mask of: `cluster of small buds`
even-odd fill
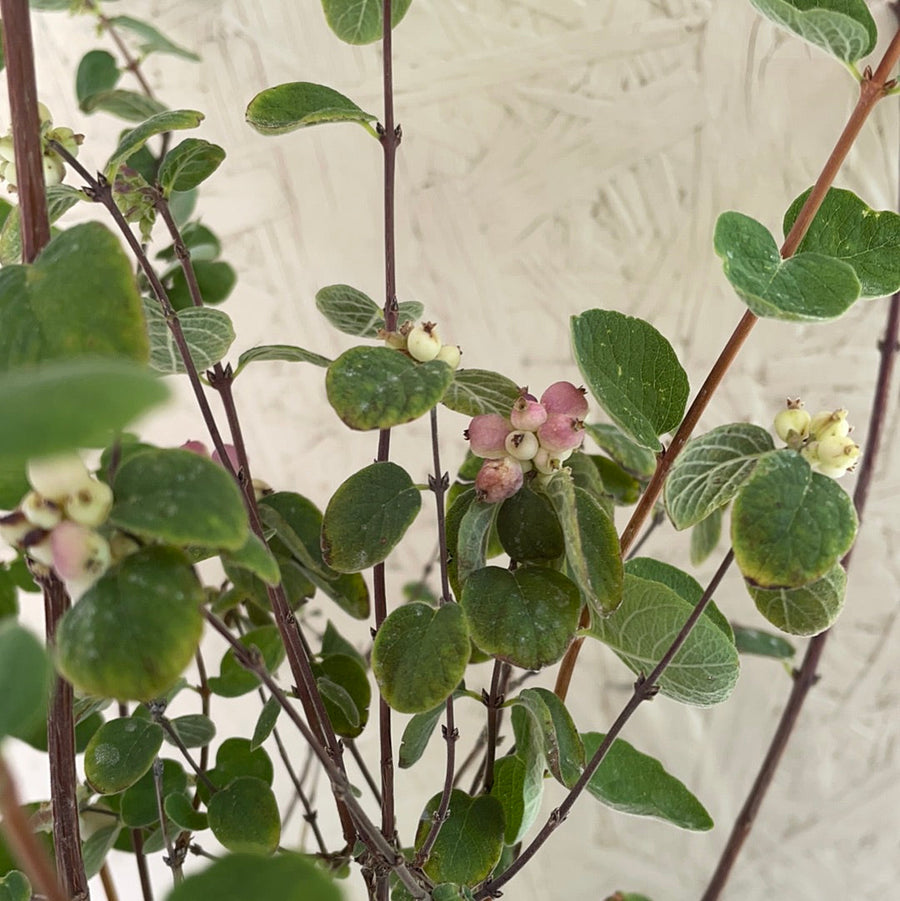
[[[8,543],[24,553],[38,566],[52,568],[65,583],[73,600],[85,592],[109,567],[115,556],[109,542],[97,529],[106,521],[112,506],[113,496],[109,486],[91,476],[81,459],[76,454],[31,460],[27,468],[27,476],[32,488],[23,498],[16,510],[0,518],[0,534]]]
[[[187,440],[180,448],[211,459],[216,463],[224,466],[220,455],[216,449],[211,454],[204,443],[198,440]],[[259,501],[263,497],[271,494],[275,491],[266,481],[256,478],[252,478],[252,484],[256,500]],[[224,448],[234,474],[239,472],[240,466],[236,448],[231,444],[225,444]]]
[[[475,486],[478,499],[492,503],[500,502],[515,494],[523,485],[525,473],[535,470],[539,478],[552,476],[582,443],[584,436],[584,419],[589,410],[585,389],[563,381],[549,386],[539,400],[524,389],[514,404],[508,418],[495,414],[484,414],[474,417],[464,435],[469,440],[472,453],[486,459],[476,478]]]
[[[48,146],[52,140],[62,145],[71,155],[76,156],[80,145],[84,139],[83,135],[74,133],[72,129],[63,127],[54,128],[50,112],[44,104],[38,102],[45,185],[50,186],[61,184],[65,175],[65,164],[62,158]],[[0,138],[0,180],[6,181],[10,192],[16,192],[18,179],[16,167],[13,135],[10,133]]]
[[[844,409],[833,411],[822,411],[812,416],[805,410],[800,400],[788,400],[786,408],[776,416],[774,426],[777,434],[791,448],[800,452],[815,470],[824,475],[838,479],[854,468],[861,455],[861,449],[849,435],[851,428],[847,421],[848,410]]]
[[[461,348],[457,345],[443,344],[437,331],[436,324],[432,322],[425,322],[420,325],[415,325],[410,322],[404,322],[397,331],[388,332],[381,328],[377,336],[386,342],[386,346],[405,352],[413,359],[419,362],[427,362],[438,360],[445,363],[454,370],[458,368],[461,357]]]

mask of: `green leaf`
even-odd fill
[[[384,21],[383,8],[383,0],[322,0],[322,4],[328,24],[337,37],[346,43],[358,45],[371,43],[382,38]],[[395,0],[391,9],[391,27],[395,29],[406,13],[412,0]]]
[[[653,817],[687,830],[706,831],[713,827],[713,821],[704,807],[682,782],[667,772],[659,761],[637,750],[627,742],[617,738],[586,786],[588,792],[610,808],[633,815]],[[588,759],[592,758],[605,738],[603,733],[589,732],[582,735]]]
[[[833,188],[828,192],[798,248],[798,252],[815,252],[844,261],[852,266],[860,282],[862,298],[875,298],[889,295],[900,289],[900,260],[895,250],[900,243],[900,216],[891,211],[874,211],[851,191]],[[784,232],[789,233],[812,188],[797,197],[784,216]]]
[[[370,347],[358,346],[348,350],[329,366],[326,377],[326,390],[329,402],[344,423],[354,430],[368,430],[390,428],[413,420],[432,409],[443,397],[454,376],[453,370],[445,364],[437,360],[419,364],[398,351],[384,347]]]
[[[486,567],[471,574],[463,587],[461,603],[466,613],[473,641],[481,650],[525,669],[537,670],[560,659],[568,646],[577,627],[581,606],[581,598],[577,586],[562,574],[546,567],[527,567],[511,571],[497,567]]]
[[[722,508],[718,508],[695,525],[691,532],[690,545],[690,558],[692,565],[697,566],[704,562],[715,549],[720,541],[722,521]]]
[[[796,651],[793,645],[782,636],[749,627],[734,626],[734,630],[736,646],[740,654],[750,654],[784,660],[788,660],[794,656]]]
[[[152,768],[137,782],[126,790],[121,797],[120,810],[122,821],[131,828],[142,828],[159,824],[159,814],[154,775]],[[187,788],[187,777],[181,764],[173,760],[162,760],[163,765],[162,782],[162,794],[164,798],[172,794],[184,793]]]
[[[668,341],[647,322],[609,310],[592,309],[571,318],[571,328],[576,361],[591,392],[616,425],[639,445],[657,453],[662,448],[658,436],[675,428],[682,419],[689,390],[687,377]]]
[[[605,457],[597,455],[591,455],[589,459],[595,467],[606,491],[612,499],[615,505],[629,506],[635,504],[641,495],[642,487],[640,481],[624,469],[617,463]]]
[[[223,551],[221,555],[225,564],[247,570],[262,579],[267,585],[274,586],[280,584],[281,578],[278,562],[262,540],[249,531],[245,545],[237,551]]]
[[[402,736],[398,756],[398,764],[401,769],[412,767],[421,758],[436,727],[446,709],[445,703],[441,702],[431,710],[416,714],[408,721]]]
[[[140,39],[139,48],[143,58],[155,52],[177,56],[187,60],[199,62],[201,58],[196,54],[174,43],[152,25],[144,21],[122,15],[113,17],[109,21],[112,26],[129,30]]]
[[[634,673],[648,675],[667,651],[693,610],[693,605],[667,586],[626,573],[623,602],[612,615],[604,619],[594,617],[589,634],[608,645]],[[720,703],[730,696],[739,675],[739,660],[734,644],[719,625],[708,616],[702,616],[659,680],[660,693],[680,702],[703,707]]]
[[[124,360],[100,360],[88,359],[49,363],[0,376],[0,422],[4,423],[0,437],[0,458],[5,465],[78,447],[97,447],[107,442],[113,432],[168,398],[169,390],[144,368]],[[85,416],[85,410],[91,410],[91,416]]]
[[[730,502],[750,476],[761,456],[773,450],[774,444],[770,434],[759,426],[747,423],[734,423],[715,428],[703,435],[690,440],[673,465],[665,485],[665,503],[673,525],[680,530],[700,522],[713,512]]]
[[[367,663],[366,657],[358,651],[352,643],[340,634],[329,619],[322,637],[320,656],[324,658],[337,654],[355,657],[364,667]]]
[[[326,875],[324,870],[307,857],[283,852],[276,857],[262,857],[257,854],[231,854],[216,861],[203,872],[189,876],[168,895],[166,901],[246,901],[251,898],[261,901],[341,901],[342,893]]]
[[[754,7],[777,24],[827,52],[846,64],[854,63],[874,50],[877,39],[877,28],[864,0],[750,0]]]
[[[50,686],[50,667],[45,649],[33,634],[9,619],[0,622],[0,685],[8,687],[0,696],[0,739],[9,734],[25,733],[46,717],[48,693]]]
[[[845,600],[846,574],[840,564],[835,564],[822,578],[800,587],[792,588],[762,588],[747,581],[746,586],[760,613],[772,624],[783,631],[793,635],[809,636],[821,633],[835,622],[841,611]]]
[[[646,448],[634,443],[616,426],[609,424],[585,424],[585,430],[598,446],[625,470],[641,478],[649,478],[654,474],[657,463],[655,454]]]
[[[257,720],[251,740],[250,745],[251,750],[254,750],[262,745],[271,734],[275,727],[282,708],[278,700],[274,696],[270,696],[266,701]]]
[[[221,303],[229,297],[237,281],[237,275],[231,264],[218,260],[198,260],[192,264],[199,291],[205,305],[213,305]],[[179,311],[193,307],[193,302],[184,271],[179,267],[171,275],[167,291],[172,306]]]
[[[502,804],[492,795],[471,796],[455,788],[451,793],[448,815],[441,828],[424,869],[425,873],[435,882],[450,882],[472,886],[488,876],[500,858],[505,830]],[[429,800],[420,818],[415,841],[416,849],[422,846],[430,830],[433,814],[437,811],[441,797],[439,793]]]
[[[371,691],[366,669],[355,655],[333,654],[314,664],[313,668],[326,710],[337,735],[347,738],[355,738],[362,733],[368,721]]]
[[[337,284],[321,288],[316,295],[316,307],[335,328],[343,333],[366,338],[377,338],[379,330],[384,329],[385,325],[382,308],[362,292],[348,285]],[[409,301],[398,304],[398,326],[404,323],[418,320],[422,315],[424,309],[422,303]]]
[[[116,473],[114,484],[115,501],[109,521],[124,530],[146,538],[157,539],[183,546],[191,545],[238,550],[244,546],[248,533],[247,518],[239,488],[225,469],[212,461],[192,452],[178,449],[153,449],[134,454],[124,461]]]
[[[224,149],[218,145],[197,138],[190,138],[184,140],[166,154],[160,166],[158,179],[166,197],[173,191],[185,191],[193,189],[212,175],[218,168],[226,156]]]
[[[212,782],[218,786],[226,786],[240,776],[253,776],[271,787],[274,776],[274,769],[271,759],[264,749],[252,747],[250,740],[243,738],[229,738],[222,743],[216,753],[216,765],[209,775]],[[200,786],[201,798],[206,798],[205,789],[201,782]]]
[[[596,615],[605,616],[617,608],[622,599],[623,567],[619,540],[614,524],[591,495],[574,485],[570,473],[565,468],[553,475],[543,489],[555,510],[563,531],[568,571],[581,592],[582,598]]]
[[[201,748],[211,743],[216,734],[216,726],[209,717],[201,714],[186,714],[170,720],[170,725],[180,739],[183,745],[188,748]],[[174,741],[167,733],[163,736],[167,742],[174,745]]]
[[[82,356],[128,358],[141,362],[147,361],[148,345],[140,298],[129,261],[115,235],[101,224],[95,222],[79,225],[58,234],[47,246],[33,265],[4,267],[0,272],[0,312],[4,325],[0,338],[0,370],[55,359],[65,359]]]
[[[120,89],[114,89],[95,93],[85,98],[80,107],[84,112],[89,113],[100,111],[106,112],[131,122],[142,122],[150,117],[164,112],[166,108],[162,103],[139,92]]]
[[[29,901],[32,897],[32,887],[27,877],[21,871],[13,870],[0,877],[0,901]]]
[[[497,514],[497,532],[504,550],[510,558],[519,562],[543,562],[557,559],[565,553],[564,536],[557,516],[546,497],[536,493],[524,485],[518,492],[503,502]],[[484,566],[483,556],[477,568]],[[483,504],[483,506],[496,507],[496,504]]]
[[[572,454],[565,463],[565,468],[570,471],[574,485],[584,490],[600,505],[601,509],[610,519],[614,519],[614,500],[605,485],[593,458],[587,454],[579,451]]]
[[[419,713],[429,711],[451,694],[464,675],[471,651],[465,614],[457,604],[446,604],[436,610],[423,603],[416,602],[393,610],[379,628],[373,645],[372,656],[372,670],[384,699],[394,710],[403,713]]]
[[[859,524],[851,499],[832,478],[812,472],[807,461],[794,451],[780,450],[762,457],[752,475],[737,494],[732,511],[731,530],[736,562],[744,576],[762,588],[796,588],[814,581],[825,575],[852,545]]]
[[[167,818],[172,820],[182,829],[194,832],[201,831],[209,827],[208,818],[205,813],[195,810],[190,800],[184,793],[173,793],[164,798],[164,809]]]
[[[457,499],[461,509],[466,507],[455,529],[455,536],[451,535],[451,531],[448,527],[448,546],[451,550],[452,558],[451,575],[456,592],[458,594],[470,575],[485,566],[491,532],[499,511],[498,505],[477,500],[474,489]]]
[[[321,545],[324,561],[336,571],[346,573],[359,572],[384,560],[399,542],[416,517],[421,507],[421,494],[404,469],[391,462],[381,462],[369,465],[346,480],[337,490],[327,505],[323,519]]]
[[[113,55],[103,50],[93,50],[84,55],[79,64],[76,75],[76,94],[80,108],[84,110],[83,103],[92,95],[101,92],[112,90],[121,76],[121,72]]]
[[[750,217],[736,212],[724,212],[717,220],[714,237],[714,251],[722,258],[724,272],[738,295],[756,316],[787,321],[824,321],[840,317],[860,296],[860,283],[853,269],[848,263],[817,253],[799,253],[784,260],[772,235],[763,225]]]
[[[202,372],[222,360],[236,337],[230,317],[225,312],[205,307],[191,307],[180,311],[177,315],[196,370]],[[147,298],[144,305],[150,346],[150,366],[164,374],[185,373],[186,368],[172,333],[158,304],[154,299]]]
[[[168,389],[146,369],[124,360],[81,359],[48,364],[0,375],[0,420],[4,425],[0,438],[0,458],[4,465],[77,447],[96,447],[106,443],[112,433],[168,398]]]
[[[91,879],[97,875],[105,862],[109,852],[113,848],[120,833],[121,827],[118,822],[114,822],[110,825],[103,826],[92,833],[82,846],[82,856],[86,878]]]
[[[328,358],[302,348],[290,345],[265,345],[252,348],[242,353],[239,358],[238,364],[234,372],[235,377],[251,362],[266,361],[304,362],[326,368],[333,362]]]
[[[541,688],[523,690],[511,703],[526,710],[531,717],[540,739],[544,760],[552,775],[567,788],[572,788],[580,776],[585,764],[585,749],[570,714],[561,700],[551,691]]]
[[[324,703],[329,711],[329,719],[334,720],[336,716],[342,724],[345,731],[351,730],[356,733],[360,725],[360,713],[349,693],[341,686],[326,677],[317,677],[316,685]],[[336,728],[336,733],[340,734]]]
[[[150,768],[163,742],[163,729],[156,723],[132,717],[120,717],[103,724],[92,737],[86,749],[84,762],[85,778],[92,789],[100,795],[117,794],[137,782]]]
[[[233,649],[229,648],[223,657],[220,666],[220,673],[218,677],[211,677],[208,681],[210,690],[217,695],[225,697],[237,697],[256,689],[260,683],[259,677],[254,673],[246,669],[237,661]],[[285,651],[278,629],[273,625],[265,625],[249,631],[237,640],[247,648],[257,648],[261,655],[267,671],[271,673],[275,671],[284,659]]]
[[[247,107],[246,120],[258,132],[265,135],[277,135],[287,133],[301,128],[320,124],[342,122],[354,122],[365,125],[378,117],[364,111],[346,96],[326,86],[307,82],[293,82],[266,89],[255,96]]]
[[[229,851],[271,854],[277,849],[281,833],[281,822],[276,799],[270,787],[263,781],[253,777],[246,776],[235,779],[225,788],[213,795],[208,804],[208,818],[210,827],[217,840]]]
[[[687,573],[668,563],[647,557],[632,557],[625,565],[625,571],[640,578],[660,583],[672,590],[693,606],[698,605],[705,591],[698,581]],[[710,602],[702,614],[718,626],[729,640],[734,642],[734,635],[731,625],[715,604]]]
[[[108,161],[104,171],[108,180],[112,181],[118,169],[153,136],[176,130],[196,128],[205,117],[199,111],[182,109],[157,111],[139,125],[122,136],[115,151]]]
[[[453,378],[442,399],[442,404],[451,410],[471,417],[487,413],[496,413],[505,417],[509,416],[513,405],[520,395],[519,387],[508,378],[492,371],[477,369],[460,369],[455,372]]]
[[[205,601],[204,592],[187,558],[181,551],[163,546],[149,546],[127,557],[107,572],[62,618],[57,633],[57,657],[60,671],[79,690],[102,697],[124,700],[149,700],[159,696],[172,686],[193,658],[199,643],[203,622],[199,606]]]
[[[503,807],[505,827],[504,841],[506,845],[515,845],[520,841],[534,823],[539,813],[543,787],[542,779],[529,780],[528,767],[520,757],[512,755],[501,758],[494,763],[494,780],[489,794],[498,799]]]

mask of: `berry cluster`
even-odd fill
[[[584,419],[588,411],[586,391],[562,380],[548,387],[539,400],[524,389],[514,404],[508,418],[495,414],[485,414],[474,417],[464,435],[469,440],[472,453],[486,459],[476,478],[475,486],[478,499],[492,503],[500,502],[513,495],[521,488],[526,473],[534,470],[540,476],[547,477],[558,471],[574,450],[581,446],[584,436]]]
[[[815,470],[826,476],[839,478],[854,468],[861,455],[861,449],[849,435],[851,428],[847,421],[848,410],[844,409],[833,411],[822,411],[812,416],[805,410],[800,400],[788,400],[786,408],[776,416],[774,426],[777,434],[789,447],[800,452]]]
[[[32,488],[24,497],[16,510],[0,518],[0,535],[10,544],[23,552],[37,565],[52,568],[65,583],[71,596],[77,599],[109,568],[111,562],[131,550],[117,545],[131,540],[124,535],[108,540],[96,530],[107,520],[114,496],[109,486],[91,476],[80,458],[74,454],[30,461],[26,471]]]
[[[82,134],[75,134],[70,128],[60,127],[54,129],[50,112],[43,103],[38,104],[45,185],[50,186],[61,184],[65,175],[65,164],[61,157],[49,147],[49,141],[56,141],[66,149],[73,156],[77,155],[78,149],[84,138]],[[17,176],[13,136],[11,132],[0,138],[0,180],[5,180],[11,193],[17,191]]]
[[[458,345],[443,344],[438,334],[435,323],[427,322],[420,325],[414,325],[410,322],[404,322],[396,332],[379,331],[379,336],[389,347],[406,352],[411,358],[419,362],[429,362],[433,360],[441,360],[454,370],[458,368],[461,356],[461,349]]]

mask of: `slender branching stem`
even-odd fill
[[[364,758],[360,752],[355,741],[351,739],[346,742],[348,748],[368,787],[372,793],[378,805],[382,804],[381,794],[377,784]]]
[[[107,901],[119,901],[118,893],[113,879],[112,874],[107,862],[104,862],[100,869],[99,874]]]
[[[859,98],[817,180],[780,249],[782,257],[787,258],[795,253],[865,122],[879,100],[883,98],[894,84],[890,76],[900,59],[900,29],[897,29],[874,74],[867,69],[861,82]],[[689,439],[707,406],[755,325],[757,318],[749,309],[744,314],[710,371],[666,451],[660,456],[656,470],[620,538],[621,552],[626,555],[644,523],[651,513],[671,467]],[[555,691],[561,699],[565,700],[584,637],[573,642],[560,665]],[[581,624],[582,628],[589,625],[589,615],[585,609]]]
[[[165,862],[171,870],[174,884],[177,885],[183,880],[182,861],[171,839],[168,829],[168,823],[164,807],[164,789],[163,784],[164,764],[162,758],[156,757],[152,767],[153,779],[159,817],[160,827],[167,853]]]
[[[175,745],[198,778],[206,787],[211,794],[215,794],[219,789],[209,778],[207,774],[195,760],[168,718],[160,712],[155,712],[153,704],[150,708],[154,722],[158,723],[169,738]]]
[[[208,684],[208,677],[204,659],[200,647],[195,654],[195,663],[198,673],[199,683],[198,690],[201,700],[201,713],[209,719],[211,711],[211,691]],[[209,763],[210,746],[207,742],[200,750],[199,768],[204,773],[208,771]],[[199,809],[200,799],[199,793],[195,793],[193,801],[195,809]]]
[[[601,744],[560,806],[554,810],[534,840],[524,849],[519,857],[498,878],[487,881],[475,895],[476,899],[495,897],[498,890],[519,872],[567,817],[572,807],[584,790],[627,722],[642,702],[655,696],[658,691],[658,680],[681,648],[711,602],[714,593],[735,557],[733,551],[729,550],[688,619],[661,659],[648,676],[640,675],[634,685],[633,694],[607,732]]]
[[[484,769],[484,792],[489,793],[493,787],[494,769],[499,729],[499,722],[500,708],[504,701],[501,684],[508,673],[509,665],[498,659],[494,660],[490,692],[483,696],[487,709],[487,736]]]
[[[141,829],[130,829],[130,836],[137,867],[142,894],[142,901],[154,901],[154,897],[145,854],[143,848],[143,835]]]

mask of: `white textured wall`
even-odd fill
[[[567,318],[586,307],[604,306],[647,318],[673,341],[696,388],[742,312],[710,247],[714,218],[725,208],[746,211],[778,232],[783,209],[813,181],[855,99],[855,87],[838,64],[761,24],[743,0],[417,0],[395,37],[397,116],[405,131],[398,164],[398,279],[400,299],[421,299],[446,338],[463,344],[465,365],[498,369],[524,385],[578,377],[568,349]],[[207,112],[198,135],[225,145],[229,156],[205,191],[201,209],[241,276],[227,307],[238,328],[237,352],[258,343],[287,342],[335,356],[348,345],[314,310],[314,292],[327,283],[348,282],[381,299],[380,149],[360,128],[331,126],[274,139],[258,136],[242,122],[245,103],[261,88],[289,80],[321,81],[379,113],[380,63],[378,47],[350,48],[330,36],[316,0],[122,0],[121,10],[147,16],[204,57],[200,65],[154,56],[147,68],[164,101]],[[736,901],[896,898],[900,825],[897,590],[897,406],[851,574],[847,608],[829,644],[815,691],[725,897]],[[721,708],[699,712],[661,699],[640,709],[623,736],[659,758],[703,799],[718,825],[700,836],[612,813],[587,797],[533,865],[508,886],[506,897],[594,899],[620,887],[667,901],[699,897],[790,688],[787,674],[772,662],[748,659],[733,699]],[[806,327],[760,322],[702,423],[706,428],[737,419],[768,423],[785,396],[803,395],[810,408],[847,406],[863,440],[885,303],[870,301],[833,324]],[[320,369],[265,363],[243,375],[237,389],[256,473],[323,503],[341,480],[375,455],[375,436],[348,433],[326,409]],[[74,106],[71,73],[82,51],[96,44],[86,21],[55,14],[37,17],[41,91],[59,121],[89,134],[81,158],[99,168],[118,128],[107,116],[83,117]],[[897,148],[896,100],[879,107],[839,180],[878,209],[894,205]],[[609,652],[586,647],[570,694],[579,727],[604,730],[628,695],[630,675]],[[398,774],[400,829],[408,842],[424,798],[438,790],[443,750],[437,741],[420,769]],[[174,443],[202,435],[200,420],[186,401],[167,419],[150,423],[151,438]],[[426,477],[425,429],[417,423],[396,439],[396,457],[418,480]],[[741,624],[762,623],[733,573],[716,599]],[[432,541],[413,541],[391,568],[392,591],[427,562]],[[461,416],[443,416],[447,466],[462,458]],[[685,541],[662,529],[646,550],[677,562]],[[30,798],[44,793],[36,757],[20,753]],[[477,719],[463,717],[462,753],[479,728]],[[893,18],[878,0],[871,5],[887,35]],[[235,728],[252,729],[255,710],[234,715]],[[361,748],[374,753],[377,731],[371,728]],[[562,795],[548,784],[549,809]]]

